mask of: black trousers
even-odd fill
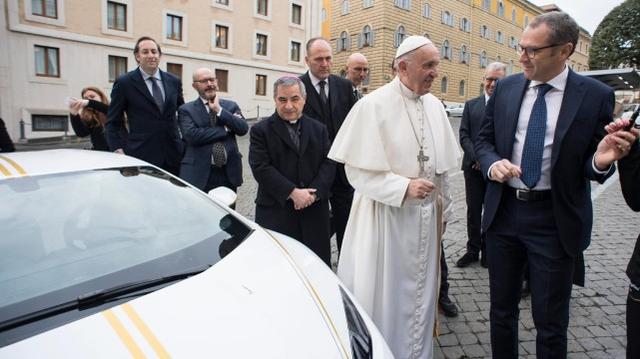
[[[469,168],[463,171],[465,183],[465,187],[467,210],[467,233],[468,237],[467,246],[467,251],[478,254],[484,249],[484,242],[481,232],[481,222],[483,205],[486,188],[486,183],[480,171]]]
[[[505,191],[494,220],[486,235],[486,242],[490,281],[490,313],[491,345],[494,358],[518,358],[518,334],[519,304],[521,291],[524,263],[528,261],[529,269],[533,319],[537,331],[536,344],[536,358],[567,358],[567,331],[569,319],[569,308],[575,259],[565,253],[560,241],[550,199],[533,202],[524,202],[516,199],[513,192]]]
[[[439,297],[443,297],[448,296],[449,285],[448,280],[448,267],[445,258],[444,246],[442,245],[441,244],[441,248],[440,265],[441,273],[440,292]]]
[[[330,199],[331,209],[331,232],[332,234],[335,230],[338,250],[338,252],[341,248],[344,234],[350,211],[353,198],[353,190],[350,188],[344,188],[341,186],[334,185],[332,189],[332,194]]]
[[[207,192],[214,188],[222,186],[229,188],[235,192],[237,191],[237,187],[230,183],[227,175],[225,166],[219,167],[211,165],[210,172],[208,180],[203,191],[206,193]]]
[[[626,358],[631,359],[640,358],[640,291],[634,289],[630,287],[628,293],[626,311],[627,339]]]

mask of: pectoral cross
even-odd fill
[[[419,177],[423,178],[427,177],[425,166],[426,161],[429,161],[429,156],[425,155],[423,149],[421,148],[418,155],[417,154],[417,159],[419,163],[420,170],[419,173]]]

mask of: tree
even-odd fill
[[[591,70],[626,67],[640,67],[640,0],[627,0],[613,9],[602,21],[597,28],[593,36],[592,43],[589,54],[589,66]]]

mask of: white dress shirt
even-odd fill
[[[309,70],[309,75],[311,82],[315,89],[319,96],[320,92],[320,88],[319,83],[321,80],[316,77]],[[326,98],[329,99],[329,78],[324,79],[325,83],[326,83],[324,87]]]
[[[163,83],[161,78],[159,68],[158,70],[157,68],[155,73],[151,75],[146,73],[142,68],[139,68],[140,71],[142,75],[144,81],[152,97],[153,97],[152,82],[150,82],[154,80],[148,80],[152,77],[155,78],[157,82],[161,92],[163,100],[166,100]]]

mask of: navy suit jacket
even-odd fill
[[[472,165],[477,161],[477,157],[475,153],[474,144],[475,142],[484,118],[485,106],[485,96],[484,93],[482,95],[466,102],[465,105],[459,130],[459,140],[464,153],[462,164],[462,170],[470,170]]]
[[[201,99],[197,99],[180,107],[178,114],[179,125],[186,144],[185,154],[181,162],[180,177],[202,190],[206,185],[210,174],[213,143],[222,142],[225,148],[227,156],[227,162],[224,167],[230,182],[237,187],[242,184],[242,156],[239,151],[235,135],[242,136],[248,132],[248,125],[236,102],[228,100],[220,99],[219,102],[222,109],[220,115],[216,120],[216,125],[212,126],[207,110]]]
[[[598,144],[605,134],[604,126],[612,120],[614,94],[612,89],[600,82],[577,74],[570,70],[555,130],[551,160],[551,195],[552,205],[560,240],[565,252],[572,257],[579,257],[589,244],[593,218],[590,191],[590,179],[602,183],[616,170],[613,166],[607,174],[599,174],[594,171],[592,165],[593,156]],[[502,159],[511,159],[519,113],[523,97],[529,83],[522,74],[515,74],[499,81],[487,105],[485,117],[475,145],[475,150],[480,162],[483,174],[487,176],[489,168],[493,163]],[[504,184],[494,181],[488,180],[484,204],[485,206],[482,228],[485,232],[490,228],[501,200]]]
[[[106,137],[110,150],[114,151],[121,148],[126,154],[139,158],[157,166],[167,169],[167,166],[177,168],[182,156],[183,145],[178,130],[176,114],[177,109],[184,103],[181,80],[170,73],[160,71],[165,97],[164,107],[161,111],[156,104],[138,68],[119,77],[114,84],[111,94],[111,101],[107,115],[106,132]],[[128,126],[128,135],[125,139],[122,134],[125,130],[125,112]]]

